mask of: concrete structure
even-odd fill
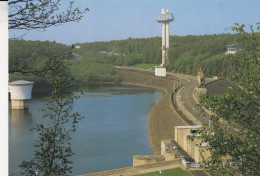
[[[164,157],[165,156],[159,155],[136,155],[134,156],[133,157],[133,166],[138,166],[152,164],[159,162],[161,162],[166,161]]]
[[[162,67],[155,67],[155,76],[162,77],[166,77],[166,68]]]
[[[202,88],[196,87],[194,91],[195,96],[198,98],[201,96],[206,94],[207,93],[207,89],[206,88]]]
[[[160,162],[175,161],[180,160],[180,158],[178,154],[174,151],[172,144],[172,139],[166,139],[161,141],[161,155],[137,155],[133,156],[133,166],[137,166],[153,164]]]
[[[158,14],[156,20],[157,22],[162,23],[162,64],[161,64],[162,66],[166,64],[167,64],[168,60],[167,49],[168,51],[169,45],[169,22],[172,22],[174,18],[172,13],[169,13],[168,8],[165,12],[163,8],[161,14]]]
[[[164,156],[165,160],[168,161],[175,160],[180,158],[176,152],[174,150],[172,144],[172,139],[165,139],[161,141],[161,155]]]
[[[225,54],[235,54],[240,48],[240,46],[235,44],[231,45],[227,45],[227,50]]]
[[[10,92],[11,96],[11,108],[14,109],[24,109],[28,108],[27,101],[29,99],[31,99],[31,95],[33,84],[33,82],[31,82],[23,80],[17,80],[19,81],[15,81],[8,84],[8,92]]]
[[[77,46],[76,44],[75,48],[78,49],[80,49],[81,46]]]
[[[197,130],[203,126],[199,125],[194,125],[192,126],[175,126],[174,136],[174,140],[170,139],[165,139],[161,141],[161,154],[159,155],[137,155],[133,157],[133,166],[139,166],[153,164],[160,162],[175,161],[182,161],[183,166],[188,169],[191,168],[199,168],[201,163],[203,162],[203,158],[206,159],[210,156],[210,151],[206,149],[210,148],[209,147],[208,143],[203,143],[199,137],[197,133],[196,135],[196,130]],[[192,136],[193,140],[190,139]]]
[[[187,134],[194,133],[194,131],[195,131],[202,127],[201,125],[195,125],[191,126],[175,126],[175,133],[174,133],[175,135],[174,140],[179,144],[181,148],[184,148],[184,138],[186,137],[183,137]]]
[[[175,126],[175,141],[189,156],[193,159],[195,163],[200,163],[202,162],[202,158],[201,155],[206,159],[210,156],[210,152],[206,149],[210,146],[206,143],[201,143],[201,141],[200,139],[196,137],[195,131],[202,127],[203,126],[197,125],[193,126]],[[189,136],[192,136],[195,135],[193,140],[191,140],[190,141]]]
[[[213,79],[216,80],[218,79],[218,76],[213,76]]]

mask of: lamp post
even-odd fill
[[[211,117],[213,112],[213,108],[210,107],[209,109],[210,113],[209,118],[209,127],[211,130]]]

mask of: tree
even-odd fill
[[[38,30],[44,30],[49,27],[61,25],[61,24],[70,22],[75,21],[77,22],[81,20],[83,14],[90,10],[87,7],[83,10],[74,7],[74,1],[69,1],[69,4],[65,11],[60,10],[62,2],[64,6],[64,0],[9,0],[8,4],[9,8],[8,18],[9,22],[9,27],[8,25],[9,30],[24,30],[28,31],[37,29]],[[10,73],[14,73],[17,72],[25,74],[30,73],[36,74],[45,72],[53,69],[47,65],[42,69],[37,69],[33,68],[28,64],[26,60],[24,60],[23,64],[15,70],[9,70]]]
[[[73,154],[70,145],[70,133],[76,131],[78,121],[80,118],[78,113],[72,113],[74,100],[79,98],[75,92],[76,91],[73,78],[70,73],[69,68],[68,61],[62,57],[60,58],[53,55],[45,64],[44,68],[38,69],[33,67],[24,60],[24,63],[14,70],[11,70],[12,73],[17,72],[27,75],[32,74],[45,78],[52,87],[52,94],[47,98],[45,98],[45,104],[46,108],[41,110],[44,112],[43,118],[46,118],[47,124],[37,124],[32,130],[38,134],[39,139],[34,146],[35,147],[34,158],[30,161],[23,161],[20,166],[23,170],[23,175],[35,175],[35,171],[40,172],[40,175],[66,175],[71,172],[71,168],[70,164],[73,162],[69,159]],[[90,9],[87,8],[82,11],[74,7],[74,2],[70,1],[68,6],[65,11],[61,12],[60,7],[63,0],[12,0],[8,2],[9,6],[9,29],[12,30],[44,30],[50,26],[54,26],[73,21],[80,21],[84,13]]]
[[[9,8],[9,29],[23,29],[25,30],[40,29],[44,30],[50,26],[54,26],[73,21],[80,21],[84,13],[90,9],[87,8],[83,10],[81,12],[78,8],[74,8],[74,1],[70,1],[68,7],[65,12],[60,11],[60,4],[65,1],[60,0],[11,0],[8,2]]]
[[[260,37],[259,32],[254,31],[251,25],[249,34],[244,30],[245,25],[234,24],[236,25],[232,29],[238,32],[239,39],[238,42],[240,43],[241,49],[238,53],[234,55],[234,66],[235,70],[232,74],[232,85],[229,89],[228,92],[223,95],[206,96],[202,98],[201,105],[207,108],[212,108],[214,111],[214,115],[212,118],[213,128],[205,128],[199,131],[201,140],[204,142],[208,142],[211,155],[205,162],[209,167],[213,175],[260,175],[260,103],[260,62]],[[258,23],[257,31],[259,31],[260,27]]]
[[[40,173],[40,175],[48,176],[53,175],[68,175],[71,171],[72,167],[69,165],[73,162],[69,158],[74,154],[71,148],[70,140],[71,140],[70,134],[76,131],[78,121],[82,118],[77,112],[72,112],[73,108],[74,99],[78,99],[80,97],[76,93],[77,93],[75,88],[74,81],[68,69],[69,65],[66,59],[59,58],[55,58],[48,63],[54,69],[50,71],[44,73],[43,75],[49,82],[52,88],[52,92],[49,97],[44,98],[45,102],[45,108],[41,110],[43,111],[43,118],[46,119],[44,124],[37,124],[32,130],[37,133],[38,139],[34,146],[35,148],[33,160],[29,161],[23,161],[20,166],[22,169],[22,175],[35,175],[36,172]]]

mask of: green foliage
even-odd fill
[[[69,165],[73,162],[69,158],[74,154],[70,146],[71,146],[70,142],[71,138],[70,134],[76,131],[78,121],[81,119],[80,115],[76,112],[72,112],[73,108],[74,99],[78,99],[79,97],[76,93],[76,91],[73,78],[68,70],[69,66],[68,61],[65,59],[56,58],[49,63],[53,69],[46,72],[42,74],[51,86],[52,87],[52,91],[49,97],[44,98],[45,104],[44,102],[45,108],[42,109],[43,115],[45,122],[44,124],[37,124],[32,130],[37,133],[38,139],[35,144],[34,156],[31,161],[23,161],[20,166],[22,169],[22,175],[35,175],[36,170],[41,175],[70,175],[72,167]]]
[[[24,66],[27,64],[29,68],[34,69],[38,69],[43,67],[46,61],[51,59],[55,56],[63,56],[70,51],[70,47],[69,47],[65,45],[54,42],[46,41],[45,42],[39,41],[35,41],[15,40],[9,40],[9,72],[15,71]]]
[[[99,82],[116,82],[120,80],[115,76],[113,70],[113,65],[130,66],[144,64],[150,64],[159,65],[161,62],[161,37],[146,38],[137,39],[129,38],[126,40],[122,40],[106,42],[98,42],[78,44],[74,44],[73,46],[77,45],[81,46],[80,49],[71,48],[67,46],[53,42],[48,42],[16,40],[10,40],[10,47],[9,72],[16,70],[23,69],[26,65],[30,70],[33,69],[39,70],[46,66],[46,62],[56,55],[59,56],[69,51],[77,52],[77,54],[81,56],[79,60],[74,58],[70,55],[72,66],[72,72],[78,83]],[[229,44],[235,43],[235,35],[227,34],[222,34],[218,35],[192,36],[170,36],[169,62],[168,69],[170,71],[174,70],[183,73],[196,75],[198,67],[202,65],[207,68],[206,71],[206,76],[227,76],[231,68],[231,64],[234,60],[234,56],[224,54],[226,50],[226,45]],[[31,80],[37,83],[37,81]]]
[[[79,59],[77,60],[72,60],[70,61],[72,74],[75,78],[76,81],[80,84],[88,83],[93,82],[119,82],[119,77],[114,75],[114,68],[112,64],[109,64],[110,62],[106,55],[100,56],[102,57],[97,57],[97,55],[92,55],[92,53],[87,53]],[[112,58],[116,59],[118,58],[114,57]]]
[[[110,62],[110,64],[117,65],[121,65],[128,66],[143,63],[150,63],[159,64],[161,61],[161,41],[159,37],[154,37],[156,38],[141,39],[137,39],[129,38],[126,40],[121,40],[106,42],[82,43],[79,52],[82,55],[91,51],[99,57],[105,54],[100,54],[97,52],[101,51],[104,51],[114,53],[119,53],[118,58],[114,62]],[[107,53],[107,57],[113,57],[113,55],[108,55]]]
[[[46,80],[43,78],[33,74],[27,74],[25,75],[21,73],[14,73],[9,75],[9,82],[10,82],[18,80],[25,80],[34,82],[34,83],[33,87],[37,89],[40,88],[44,88],[49,87],[49,86]]]
[[[206,71],[207,76],[211,76],[215,75],[222,76],[226,76],[228,72],[226,70],[230,69],[230,63],[232,59],[232,56],[228,56],[224,54],[226,50],[227,45],[235,43],[235,35],[227,34],[219,34],[221,35],[187,36],[170,36],[170,48],[168,52],[169,63],[168,70],[179,70],[179,72],[196,75],[199,64],[206,66],[208,71]],[[98,52],[103,51],[114,53],[119,53],[117,59],[112,58],[117,56],[106,54],[106,63],[117,65],[130,66],[140,64],[155,64],[159,65],[161,62],[161,38],[157,37],[144,39],[145,38],[137,39],[129,38],[126,40],[122,40],[106,42],[82,43],[79,52],[82,55],[92,52],[92,58],[100,63],[100,57],[105,57]]]
[[[231,56],[224,55],[227,45],[234,43],[234,35],[228,34],[221,34],[219,35],[214,35],[194,36],[188,35],[190,36],[171,36],[170,41],[170,46],[173,46],[169,50],[169,62],[168,68],[171,70],[178,70],[179,72],[196,75],[198,67],[202,65],[206,67],[206,75],[209,76],[217,75],[220,76],[227,76],[225,71],[230,63],[225,61],[229,61]],[[225,66],[223,63],[225,62]]]
[[[215,114],[212,119],[213,129],[206,128],[200,132],[204,142],[209,142],[210,148],[211,156],[208,160],[204,161],[209,165],[213,175],[219,174],[222,175],[260,175],[260,164],[259,160],[260,156],[260,109],[260,93],[259,95],[260,81],[260,37],[258,32],[254,32],[253,27],[250,25],[250,33],[246,33],[244,29],[245,25],[237,25],[232,29],[238,32],[240,46],[243,46],[241,50],[235,56],[233,64],[234,71],[232,74],[232,85],[224,95],[207,96],[203,97],[201,104],[208,108],[213,108]],[[233,165],[228,164],[230,161],[234,162]],[[228,163],[226,165],[223,161]]]
[[[122,57],[115,55],[97,54],[92,51],[87,52],[82,55],[79,59],[73,59],[73,57],[69,52],[71,48],[65,45],[59,44],[55,42],[44,41],[46,42],[37,41],[11,40],[10,39],[9,46],[10,50],[9,59],[9,81],[24,79],[35,82],[34,87],[36,88],[40,88],[49,86],[45,78],[43,77],[39,77],[39,74],[43,73],[48,70],[54,70],[50,66],[49,62],[52,62],[53,57],[59,57],[72,58],[70,61],[71,65],[71,70],[73,75],[78,83],[81,84],[91,82],[118,82],[119,78],[114,75],[113,64],[122,65]]]
[[[206,69],[207,67],[205,74],[208,76],[220,75],[225,76],[230,76],[228,75],[229,71],[228,70],[232,60],[232,56],[230,55],[220,54],[218,54],[211,57],[207,58],[206,59],[202,61],[202,65],[204,65]]]
[[[35,82],[34,87],[36,88],[49,86],[44,78],[38,75],[42,72],[39,70],[45,71],[50,68],[49,64],[55,56],[58,57],[64,57],[69,58],[67,57],[71,55],[65,56],[70,51],[70,47],[65,45],[54,42],[44,41],[46,42],[37,41],[13,40],[9,40],[9,77],[9,81],[22,80],[24,79]]]

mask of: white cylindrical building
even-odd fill
[[[27,100],[32,98],[31,97],[32,88],[34,83],[29,81],[22,80],[18,80],[13,82],[12,82],[8,84],[8,91],[10,92],[11,96],[11,105],[12,109],[24,109],[28,108]]]

